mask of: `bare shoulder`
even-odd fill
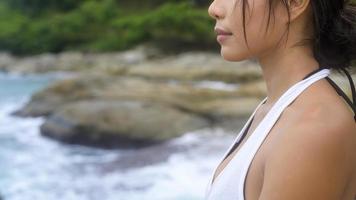
[[[293,126],[284,127],[284,130],[289,131],[288,136],[293,138],[293,142],[297,144],[302,144],[309,148],[328,148],[326,150],[336,153],[339,151],[344,150],[347,155],[353,158],[349,161],[353,161],[356,167],[356,153],[352,153],[356,151],[356,123],[353,117],[354,114],[347,104],[339,97],[334,99],[325,97],[322,100],[318,99],[314,101],[310,100],[309,104],[301,106],[301,103],[294,106],[285,118],[290,119]],[[284,142],[280,144],[283,146]]]
[[[300,142],[313,147],[317,148],[321,147],[334,148],[338,149],[342,146],[346,150],[356,149],[356,123],[353,118],[353,114],[351,110],[345,107],[345,104],[339,105],[341,104],[336,102],[332,103],[325,103],[318,102],[302,108],[294,108],[296,109],[300,109],[299,112],[295,112],[289,116],[293,121],[294,126],[288,130],[291,137],[296,137],[294,141],[299,143]]]
[[[317,104],[304,107],[294,112],[287,113],[285,117],[291,122],[280,126],[282,131],[278,134],[283,134],[275,144],[265,163],[264,181],[260,197],[260,200],[299,199],[316,199],[331,200],[342,199],[345,194],[345,188],[349,187],[351,180],[355,179],[356,159],[355,153],[356,149],[356,124],[350,112],[340,105],[336,104],[332,107],[328,104]],[[356,188],[353,188],[354,193]]]

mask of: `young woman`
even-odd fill
[[[216,21],[215,31],[221,47],[221,55],[225,60],[236,61],[254,59],[259,62],[267,88],[267,96],[256,108],[234,141],[230,146],[214,171],[206,191],[206,199],[211,200],[354,200],[356,196],[356,93],[353,82],[347,70],[351,61],[356,59],[356,7],[343,0],[214,0],[207,11]],[[345,72],[350,83],[352,92],[352,102],[328,76],[333,69],[340,73]]]

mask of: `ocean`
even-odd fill
[[[0,193],[4,200],[202,200],[210,176],[218,161],[233,139],[233,134],[225,132],[219,128],[199,130],[187,133],[180,137],[169,141],[161,145],[136,149],[120,149],[108,150],[82,146],[65,144],[40,136],[39,127],[44,121],[44,117],[28,118],[22,118],[10,115],[10,113],[22,107],[30,98],[33,93],[40,90],[57,79],[65,78],[65,74],[24,75],[0,73]]]

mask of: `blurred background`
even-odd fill
[[[207,10],[211,1],[204,0],[32,0],[0,0],[0,200],[175,200],[202,200],[210,177],[219,160],[257,105],[266,95],[266,90],[259,66],[254,61],[232,62],[224,61],[219,54],[220,50],[213,31],[215,23],[208,15]],[[332,79],[351,97],[349,83],[345,77],[333,73]]]

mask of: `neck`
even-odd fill
[[[283,93],[287,91],[291,86],[300,81],[309,73],[319,68],[319,64],[318,63],[313,56],[312,51],[310,47],[302,46],[298,46],[296,47],[283,49],[279,49],[272,52],[269,52],[262,56],[258,57],[258,61],[262,69],[263,77],[266,83],[267,89],[267,100],[265,104],[271,106],[276,102]]]

